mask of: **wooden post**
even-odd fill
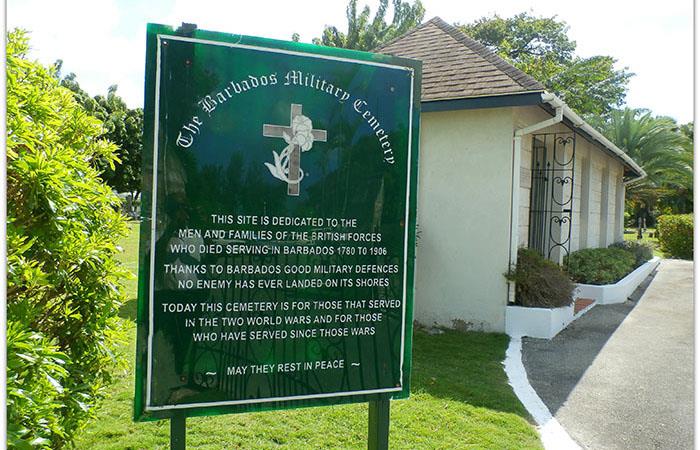
[[[170,450],[186,450],[186,417],[182,411],[176,411],[170,420]]]
[[[382,395],[380,399],[369,402],[368,444],[368,450],[388,450],[389,436],[390,412],[390,397],[387,395]]]

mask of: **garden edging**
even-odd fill
[[[575,319],[574,310],[574,304],[573,301],[570,305],[557,308],[542,308],[515,306],[506,306],[506,333],[512,337],[521,337],[525,336],[544,339],[551,339]]]
[[[507,334],[512,337],[530,337],[544,339],[552,339],[562,330],[597,304],[604,305],[620,303],[624,302],[641,283],[659,265],[661,258],[654,257],[614,284],[601,285],[578,284],[573,297],[578,298],[592,299],[593,303],[575,314],[574,303],[568,306],[557,308],[538,308],[510,305],[506,307],[505,325]]]
[[[659,257],[654,257],[633,271],[616,283],[605,285],[577,284],[576,296],[580,297],[593,299],[598,304],[604,305],[621,303],[627,300],[627,299],[648,275],[657,267],[661,260]]]

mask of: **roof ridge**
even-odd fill
[[[377,52],[382,49],[390,45],[403,38],[408,36],[430,24],[440,20],[443,20],[436,16],[431,19],[416,26],[408,30],[402,34],[382,44],[371,50],[373,52]]]
[[[420,26],[434,24],[447,34],[453,38],[459,43],[465,46],[501,70],[523,88],[537,90],[545,90],[544,85],[534,78],[506,61],[505,60],[483,44],[472,38],[454,26],[449,24],[437,16]],[[414,30],[418,30],[417,26]]]

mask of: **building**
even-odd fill
[[[584,121],[539,82],[506,62],[483,45],[436,17],[379,48],[377,52],[417,59],[423,61],[419,171],[418,231],[415,289],[415,319],[423,324],[453,327],[461,330],[504,331],[506,304],[513,299],[513,292],[503,275],[516,262],[518,246],[534,247],[551,259],[561,263],[567,253],[583,248],[604,247],[623,238],[625,185],[645,176],[645,172],[623,152]]]

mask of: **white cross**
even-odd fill
[[[289,172],[287,176],[290,182],[288,185],[288,195],[295,196],[299,196],[299,184],[297,181],[300,177],[300,158],[301,150],[299,146],[295,144],[290,154],[288,168]],[[290,126],[275,125],[263,124],[263,136],[268,137],[284,137],[283,132],[289,136],[293,136],[292,125],[295,117],[302,114],[302,104],[291,104],[290,115]],[[327,134],[326,130],[318,130],[314,129],[312,132],[313,141],[327,142]]]

